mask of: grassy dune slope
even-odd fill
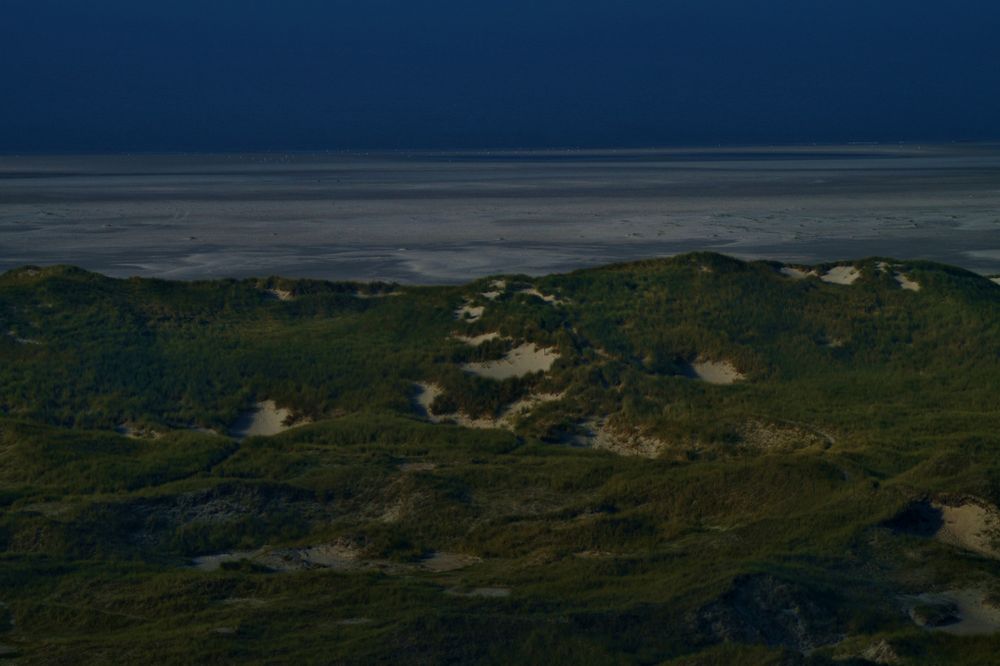
[[[851,285],[824,282],[828,265],[801,279],[781,273],[779,265],[694,254],[538,278],[506,276],[459,287],[420,288],[271,279],[187,283],[112,279],[67,267],[21,269],[0,275],[0,646],[28,663],[245,661],[275,663],[460,662],[738,664],[850,663],[983,664],[1000,651],[1000,634],[955,635],[923,623],[962,628],[973,611],[949,605],[954,590],[974,592],[987,617],[1000,606],[1000,560],[934,536],[945,507],[978,507],[990,517],[1000,501],[1000,286],[972,273],[936,264],[875,259],[852,262],[860,277]],[[223,434],[242,412],[266,399],[311,422],[275,436],[235,440]],[[550,370],[497,381],[465,371],[529,344],[559,353]],[[699,381],[695,369],[704,360],[726,365],[743,378],[727,386]],[[440,391],[427,415],[417,403],[421,384]],[[477,346],[460,338],[497,333]]]

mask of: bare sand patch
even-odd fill
[[[481,377],[497,380],[502,380],[514,377],[521,377],[531,373],[548,371],[553,363],[559,358],[558,352],[552,348],[540,347],[533,343],[525,343],[509,351],[502,359],[491,361],[463,364],[462,368],[466,371]]]
[[[656,438],[644,435],[637,431],[622,431],[609,426],[606,418],[591,418],[581,424],[584,432],[572,439],[570,443],[579,446],[583,446],[599,450],[605,450],[619,455],[651,458],[656,458],[667,446],[666,442]]]
[[[993,277],[989,278],[990,280],[996,284],[1000,285],[1000,276],[996,276],[998,277]]]
[[[471,346],[478,346],[489,341],[501,338],[500,334],[496,332],[491,332],[473,336],[466,336],[453,333],[452,338]]]
[[[474,306],[471,301],[468,301],[455,311],[454,315],[457,320],[472,322],[481,318],[485,311],[485,306]]]
[[[566,302],[553,295],[545,295],[536,288],[532,287],[528,288],[522,289],[517,293],[537,297],[543,301],[552,305],[562,305]]]
[[[808,277],[817,275],[815,271],[813,270],[806,271],[799,268],[788,266],[784,266],[778,270],[784,276],[797,280],[805,279]]]
[[[193,558],[191,566],[200,571],[209,572],[219,570],[224,564],[244,561],[276,571],[284,572],[317,568],[325,568],[342,570],[358,568],[367,563],[360,558],[357,550],[340,543],[332,543],[298,548],[274,548],[267,546],[251,551],[235,551],[202,556]]]
[[[291,410],[278,407],[272,399],[256,403],[253,409],[243,412],[229,428],[228,434],[237,439],[242,439],[253,436],[271,436],[283,432],[296,425],[303,425],[305,421],[293,423]]]
[[[439,422],[440,418],[436,417],[431,408],[435,400],[444,391],[438,384],[430,383],[418,383],[415,385],[417,390],[414,401],[422,416],[433,422]]]
[[[860,277],[861,273],[855,266],[836,266],[820,276],[821,280],[828,283],[840,285],[851,285]]]
[[[955,635],[984,635],[1000,632],[1000,609],[988,601],[986,591],[978,588],[966,588],[933,593],[927,593],[904,598],[908,614],[915,623],[927,629]]]
[[[720,385],[727,385],[745,379],[745,376],[738,371],[733,364],[728,361],[713,361],[702,359],[698,359],[691,363],[690,367],[693,378],[713,384]]]
[[[442,389],[439,385],[430,383],[418,383],[415,401],[417,407],[423,417],[434,423],[452,422],[463,427],[481,429],[502,429],[513,430],[518,418],[527,414],[537,406],[543,403],[561,399],[563,394],[544,393],[532,394],[513,403],[504,408],[499,415],[494,418],[473,418],[461,413],[436,414],[432,411],[431,406],[436,398],[442,393]]]
[[[507,285],[506,280],[495,280],[490,283],[491,290],[482,293],[481,295],[489,300],[494,300],[500,296],[506,291]]]
[[[940,512],[941,526],[933,536],[937,540],[991,558],[1000,559],[1000,549],[997,545],[1000,540],[1000,511],[992,505],[970,501],[951,506],[936,502],[930,505]]]
[[[429,556],[421,560],[420,564],[423,568],[436,573],[441,573],[453,571],[469,567],[482,561],[480,557],[458,553],[454,553],[439,551],[435,551]]]
[[[259,551],[233,551],[231,552],[200,556],[193,558],[191,562],[192,568],[205,572],[217,571],[224,563],[241,561],[246,560],[252,561]]]
[[[894,664],[900,661],[898,656],[890,643],[884,639],[882,639],[866,647],[859,655],[862,659],[878,664]]]
[[[132,439],[157,439],[161,436],[160,432],[130,423],[123,423],[114,428],[115,432],[125,437]]]
[[[902,273],[897,272],[893,275],[895,280],[903,290],[920,291],[921,285],[917,282],[910,279]]]
[[[265,294],[273,300],[286,301],[290,301],[294,299],[294,295],[291,291],[275,288],[270,289],[266,289]]]

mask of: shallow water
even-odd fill
[[[96,157],[0,157],[0,270],[27,264],[71,263],[116,276],[140,275],[183,279],[279,275],[421,283],[454,283],[497,272],[541,274],[616,261],[705,249],[744,257],[808,263],[876,255],[938,260],[986,273],[1000,273],[1000,148],[950,145],[705,150],[512,153],[499,154],[132,156]]]

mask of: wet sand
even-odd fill
[[[536,275],[611,262],[700,250],[808,264],[875,255],[943,261],[989,275],[1000,271],[1000,146],[868,146],[704,150],[382,155],[291,155],[0,157],[0,270],[27,264],[69,263],[116,276],[140,275],[182,279],[279,275],[421,283],[457,283],[488,274],[521,272]]]

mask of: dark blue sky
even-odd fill
[[[667,145],[1000,139],[1000,4],[993,0],[617,0],[462,0],[170,0],[1,0],[0,11],[0,152],[464,148]]]

